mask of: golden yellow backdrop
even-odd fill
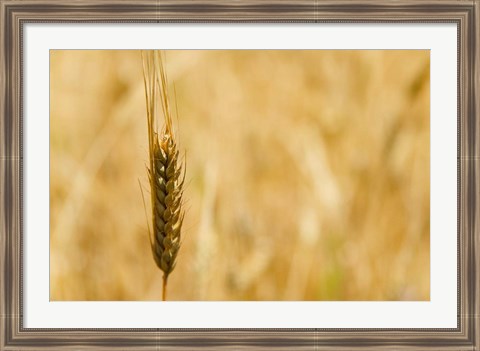
[[[430,270],[429,262],[430,162],[430,59],[427,51],[166,51],[169,82],[176,88],[178,140],[180,149],[186,151],[187,168],[183,241],[176,267],[169,279],[169,300],[429,300]],[[152,259],[147,232],[147,220],[138,181],[148,193],[146,112],[140,51],[52,51],[51,56],[50,115],[50,284],[52,300],[161,300],[162,275]],[[145,196],[148,215],[149,196]]]

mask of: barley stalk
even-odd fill
[[[148,174],[150,185],[152,216],[152,228],[149,227],[149,236],[151,248],[156,265],[160,268],[163,274],[162,298],[166,301],[166,291],[168,278],[175,267],[177,254],[180,248],[181,232],[184,215],[182,199],[185,174],[185,165],[183,169],[183,177],[181,177],[182,171],[182,163],[179,159],[179,153],[173,128],[168,92],[168,84],[161,53],[154,50],[142,52],[144,80],[146,100],[149,149],[149,161]],[[163,127],[159,134],[158,127],[159,102],[164,119]]]

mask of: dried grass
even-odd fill
[[[168,51],[168,77],[175,82],[181,128],[175,131],[182,148],[188,150],[188,172],[185,184],[185,209],[189,210],[182,227],[182,246],[177,256],[174,276],[168,282],[169,300],[430,300],[430,105],[429,52],[415,50],[361,51],[186,51]],[[150,183],[144,167],[149,164],[144,87],[140,51],[51,51],[51,179],[50,198],[51,230],[51,300],[159,300],[163,271],[152,265],[143,205],[137,182]]]

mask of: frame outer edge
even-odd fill
[[[58,347],[72,349],[112,349],[120,346],[123,338],[136,342],[136,338],[148,337],[149,333],[117,333],[106,330],[99,334],[92,332],[87,336],[79,330],[59,334],[57,343],[42,345],[42,338],[56,339],[57,335],[45,330],[21,331],[20,298],[21,263],[20,240],[14,233],[20,233],[21,226],[20,209],[21,170],[20,119],[20,100],[19,89],[20,85],[19,60],[20,47],[17,18],[6,10],[9,4],[23,5],[34,4],[39,8],[43,4],[65,4],[68,0],[18,1],[0,0],[0,85],[2,89],[0,96],[0,191],[1,202],[0,211],[0,256],[2,260],[0,278],[0,315],[0,350],[47,349]],[[478,228],[480,191],[479,170],[480,166],[478,137],[480,128],[479,119],[479,86],[480,78],[479,35],[480,4],[478,0],[439,0],[435,1],[417,1],[421,4],[458,5],[473,6],[472,23],[464,19],[469,28],[468,33],[464,32],[462,45],[475,52],[468,52],[471,58],[470,67],[473,71],[464,68],[460,74],[469,74],[460,87],[464,101],[460,101],[464,114],[462,123],[468,125],[467,113],[471,113],[471,130],[466,130],[462,142],[466,141],[470,133],[474,134],[474,144],[459,145],[468,156],[460,161],[462,189],[464,217],[461,225],[465,230],[463,250],[472,266],[466,266],[467,262],[462,261],[463,279],[468,279],[463,297],[466,309],[461,310],[464,329],[471,345],[464,344],[465,338],[454,344],[455,336],[444,336],[448,342],[442,349],[479,351],[480,290],[479,257],[480,241]],[[273,335],[269,332],[253,332],[247,336],[242,332],[210,332],[190,331],[183,335],[197,340],[228,341],[225,345],[213,343],[211,349],[223,347],[245,348],[248,343],[234,342],[239,337],[256,339],[257,348],[264,350],[275,348],[267,343],[283,339],[282,335]],[[368,346],[340,344],[337,349],[347,349],[354,346],[358,349],[380,349],[405,348],[418,350],[435,348],[424,344],[395,346],[394,340],[382,343],[382,339],[377,340],[381,343]],[[181,340],[180,332],[158,330],[157,339],[165,341],[164,348],[191,349],[191,345]],[[294,349],[313,348],[317,350],[330,348],[328,337],[323,340],[319,330],[315,335],[314,346],[310,342]],[[80,6],[72,6],[65,17],[76,19],[74,12],[85,4],[108,3],[103,0],[96,2],[88,0],[75,2]],[[9,102],[13,104],[10,117],[15,123],[8,125],[5,107]],[[135,349],[150,349],[150,345],[140,343],[139,338]],[[272,1],[258,1],[248,0],[248,4],[272,4]],[[404,0],[392,2],[395,7],[413,2]],[[173,11],[164,17],[169,19],[182,14]],[[319,3],[332,4],[336,2],[315,0],[315,9]],[[399,342],[403,336],[399,333],[392,333]],[[46,11],[46,18],[54,20],[55,16]],[[357,4],[354,2],[339,1],[335,4]],[[103,18],[113,20],[121,15],[114,15]],[[199,21],[210,14],[199,14]],[[133,2],[123,0],[114,2],[126,4]],[[147,18],[143,12],[134,17]],[[257,18],[256,13],[247,17],[253,20]],[[285,333],[285,338],[292,338],[292,333]],[[371,0],[366,0],[362,3],[379,3]],[[5,150],[13,151],[12,155],[4,154]],[[208,0],[204,3],[224,3]],[[192,13],[186,13],[185,17],[192,18]],[[303,335],[305,341],[313,336]],[[236,16],[225,16],[230,21]],[[240,18],[246,15],[242,12],[238,12]],[[276,3],[292,3],[283,0]],[[138,1],[150,4],[154,1]],[[10,138],[4,138],[7,134],[11,133]],[[9,54],[7,47],[14,51]],[[225,17],[221,14],[218,21]],[[258,16],[262,17],[264,13],[260,12]],[[352,15],[344,15],[352,19]]]
[[[480,212],[480,109],[480,11],[480,0],[473,0],[470,15],[466,21],[468,27],[466,33],[462,33],[466,39],[463,43],[467,48],[463,62],[466,69],[465,74],[461,73],[461,78],[465,80],[460,88],[463,94],[462,108],[463,136],[463,151],[460,157],[463,174],[461,178],[461,194],[463,198],[464,211],[463,215],[465,223],[463,237],[464,241],[461,250],[465,256],[465,260],[461,262],[463,274],[461,278],[466,281],[460,283],[465,288],[462,299],[465,308],[461,308],[461,316],[468,339],[472,342],[472,350],[476,351],[480,350],[480,232],[479,228]]]
[[[0,0],[0,26],[1,30],[0,41],[0,48],[2,48],[0,51],[0,87],[1,91],[0,96],[0,146],[0,155],[3,161],[5,154],[5,146],[4,144],[5,140],[4,136],[5,130],[4,122],[5,124],[5,118],[4,111],[7,91],[6,76],[5,50],[3,50],[5,47],[5,34],[7,31],[5,27],[6,25],[5,8],[5,4]],[[0,219],[4,217],[2,216]],[[3,184],[2,187],[3,190]]]
[[[0,194],[1,198],[0,221],[0,250],[1,254],[0,293],[0,350],[11,350],[12,344],[19,335],[21,319],[21,311],[20,306],[22,266],[21,259],[21,207],[22,181],[20,171],[22,159],[20,140],[21,109],[20,90],[21,85],[20,60],[19,16],[11,9],[14,2],[6,0],[0,0],[1,33],[0,38],[0,76],[1,80],[0,111]]]
[[[7,295],[7,285],[6,278],[9,272],[9,264],[7,260],[8,243],[7,236],[7,222],[8,190],[8,186],[6,182],[9,159],[7,153],[7,142],[6,133],[8,132],[6,126],[6,107],[8,91],[6,62],[5,37],[8,31],[7,26],[5,3],[0,1],[0,61],[0,87],[1,91],[0,98],[0,257],[1,261],[0,286],[0,350],[5,349],[8,337],[7,330],[10,322],[7,310],[9,303]]]
[[[474,291],[472,300],[474,304],[472,310],[474,313],[474,319],[473,342],[475,351],[480,350],[480,231],[479,227],[480,213],[480,157],[475,157],[475,172],[474,172],[476,187],[475,200],[475,212],[472,214],[475,219],[475,227],[473,235],[474,239],[473,242],[475,257],[473,265],[475,272],[473,276]],[[480,145],[479,141],[480,137],[480,1],[476,0],[473,4],[474,30],[476,34],[473,39],[474,47],[474,59],[472,77],[474,81],[472,86],[473,90],[472,95],[474,100],[475,114],[475,125],[474,129],[477,137],[475,146],[476,156],[477,156],[480,150]]]

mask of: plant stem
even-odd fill
[[[167,280],[168,276],[164,274],[163,277],[163,286],[162,291],[163,301],[166,301],[166,294]]]

